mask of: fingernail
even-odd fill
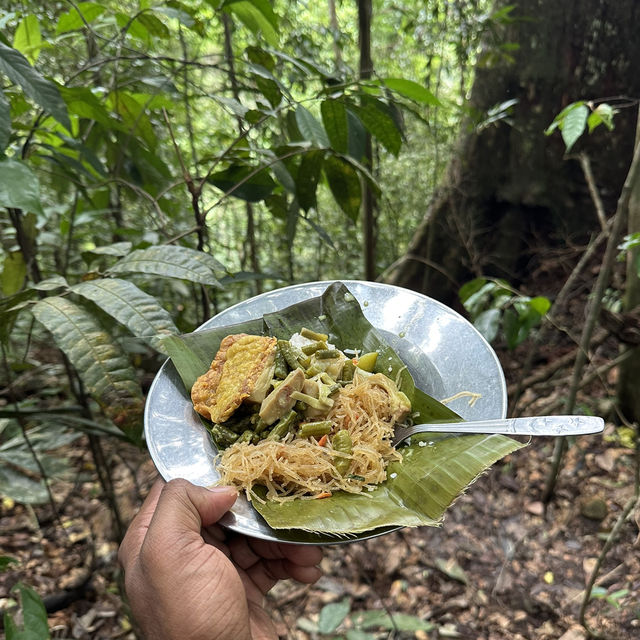
[[[223,493],[230,494],[232,493],[237,495],[237,490],[235,487],[226,485],[222,485],[218,486],[211,486],[207,487],[208,490],[215,493]]]

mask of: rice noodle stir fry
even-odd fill
[[[281,502],[297,499],[314,499],[328,497],[338,491],[357,493],[374,487],[386,479],[386,467],[392,461],[401,461],[401,455],[390,445],[395,426],[411,413],[410,401],[391,379],[382,373],[372,373],[378,354],[374,352],[351,358],[327,342],[328,336],[303,329],[288,341],[242,334],[225,337],[209,371],[198,379],[192,390],[192,398],[197,411],[212,421],[211,433],[219,449],[218,470],[221,475],[220,483],[234,485],[245,491],[249,499],[263,500],[253,491],[256,484],[266,488],[266,499]],[[224,418],[216,423],[215,416]]]

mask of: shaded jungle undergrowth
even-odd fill
[[[541,438],[492,467],[454,504],[440,528],[405,529],[366,541],[326,547],[322,568],[325,576],[312,587],[284,581],[267,598],[281,637],[304,640],[314,637],[442,638],[536,640],[578,640],[588,636],[578,620],[586,586],[606,542],[626,503],[634,496],[635,458],[631,429],[616,424],[611,410],[617,369],[605,370],[579,391],[578,406],[607,418],[606,433],[570,441],[553,500],[545,507],[542,501],[554,441]],[[0,550],[19,561],[0,576],[0,609],[11,608],[11,587],[20,580],[38,590],[50,611],[49,622],[53,638],[121,638],[132,640],[136,637],[119,590],[120,577],[116,559],[118,543],[113,518],[101,496],[87,442],[82,438],[66,451],[77,472],[73,482],[54,484],[56,515],[49,504],[31,508],[4,500],[0,513]],[[585,617],[591,630],[605,637],[623,640],[640,635],[640,558],[637,552],[640,513],[631,511],[600,566]],[[571,365],[557,366],[564,354],[576,349],[573,340],[560,332],[539,349],[522,393],[510,409],[511,415],[557,413],[571,376]],[[146,452],[107,440],[103,443],[123,522],[130,520],[157,474]],[[366,629],[359,612],[407,613],[430,623],[431,628],[412,631]],[[527,351],[526,343],[512,352],[496,347],[513,398],[519,384]],[[351,613],[331,634],[311,633],[324,606],[340,603]],[[611,361],[617,353],[617,341],[609,338],[599,340],[591,356],[590,370]],[[581,309],[578,299],[567,310],[568,326],[579,324]]]

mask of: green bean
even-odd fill
[[[240,443],[245,442],[249,443],[253,441],[253,436],[254,438],[255,433],[252,429],[247,429],[240,435],[236,441],[236,443]]]
[[[254,426],[254,432],[258,435],[262,434],[267,428],[269,426],[263,419],[258,416]]]
[[[316,332],[306,328],[301,328],[300,333],[302,336],[315,341],[319,341],[326,342],[328,339],[328,335],[326,334]]]
[[[276,349],[274,376],[274,377],[280,379],[285,379],[288,373],[287,363],[280,349]]]
[[[338,358],[342,355],[341,352],[336,349],[322,349],[315,352],[315,356],[319,359],[331,359]]]
[[[210,431],[216,444],[219,448],[226,448],[232,444],[238,439],[239,435],[235,433],[227,427],[221,424],[213,424]]]
[[[323,370],[316,365],[314,364],[305,370],[305,375],[307,378],[311,378],[320,373],[322,373]]]
[[[341,376],[341,380],[349,382],[353,380],[353,377],[355,369],[355,365],[351,360],[347,360],[344,365],[342,371]]]
[[[250,415],[243,415],[245,416],[235,417],[235,416],[223,423],[224,426],[237,434],[243,433],[251,424],[252,416]]]
[[[266,439],[276,441],[282,439],[288,432],[290,427],[293,426],[298,417],[295,411],[291,410],[288,414],[279,420],[269,433]]]
[[[342,429],[337,432],[332,439],[332,445],[334,450],[338,452],[350,455],[352,452],[352,440],[348,430]],[[351,466],[351,461],[349,457],[343,456],[336,456],[333,461],[334,465],[339,473],[344,476]]]
[[[303,423],[300,427],[298,433],[298,437],[309,437],[313,436],[316,437],[329,434],[332,428],[332,422],[329,420]]]
[[[323,341],[316,341],[311,343],[303,345],[301,348],[302,352],[307,355],[311,355],[321,349],[327,349],[327,343]]]
[[[278,348],[290,369],[294,370],[299,367],[298,359],[293,347],[287,340],[278,340],[277,345]]]
[[[278,346],[287,364],[291,370],[293,370],[300,367],[305,368],[309,366],[311,362],[311,359],[294,346],[288,341],[284,340],[278,340]]]

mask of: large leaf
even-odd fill
[[[325,158],[323,168],[331,191],[336,201],[345,214],[354,222],[358,219],[362,196],[360,179],[353,166],[344,159],[338,156],[330,155]]]
[[[295,114],[295,120],[298,128],[304,140],[311,142],[316,146],[326,148],[330,146],[329,140],[323,126],[313,115],[310,111],[303,106],[299,105],[296,109]]]
[[[36,61],[42,47],[42,36],[37,16],[33,14],[28,14],[22,19],[15,32],[13,44],[14,48],[21,52],[33,65]]]
[[[135,250],[108,269],[107,273],[111,274],[134,273],[143,273],[165,277],[181,279],[202,284],[221,287],[215,272],[223,271],[224,267],[211,255],[185,247],[170,245],[164,245]]]
[[[354,106],[352,107],[362,122],[370,133],[391,153],[396,157],[399,153],[402,143],[402,134],[396,122],[389,112],[388,106],[378,100],[372,99],[368,99],[363,102],[362,106]]]
[[[442,104],[432,92],[422,85],[414,81],[401,78],[386,78],[382,81],[388,88],[414,101],[433,106],[442,106]]]
[[[79,117],[93,120],[108,128],[112,128],[122,130],[124,129],[120,123],[111,117],[100,101],[89,87],[63,87],[60,91],[70,113]]]
[[[106,11],[106,7],[101,4],[90,2],[81,2],[74,5],[74,7],[67,12],[60,15],[56,28],[57,35],[71,31],[81,29],[95,20]]]
[[[143,396],[135,372],[122,348],[88,311],[65,298],[55,296],[43,299],[33,306],[33,316],[50,331],[57,346],[61,349],[78,372],[87,390],[113,422],[134,441],[139,441],[142,424]]]
[[[271,46],[276,47],[278,46],[277,18],[268,0],[226,0],[222,5],[223,9],[231,13],[256,35],[261,35]],[[214,4],[209,0],[212,5]]]
[[[208,176],[207,181],[214,185],[226,194],[248,202],[258,202],[263,200],[271,194],[276,186],[267,169],[255,168],[251,166],[237,164],[212,174]]]
[[[318,182],[321,174],[325,152],[321,150],[308,150],[301,158],[296,180],[296,192],[298,201],[303,210],[307,211],[312,208],[316,208],[316,195]]]
[[[0,207],[20,209],[24,211],[42,214],[43,212],[40,200],[40,191],[38,178],[28,165],[21,161],[13,158],[2,158],[0,162]]]
[[[26,95],[63,125],[67,130],[71,129],[66,107],[55,84],[42,76],[31,66],[26,58],[18,51],[0,41],[0,72],[4,73],[12,82],[21,87]]]
[[[9,143],[11,131],[11,121],[10,104],[1,88],[0,89],[0,156],[3,154]]]
[[[114,91],[109,98],[109,102],[114,110],[120,117],[127,133],[134,135],[139,135],[146,143],[149,149],[153,150],[157,144],[157,137],[147,111],[148,104],[143,96],[137,96],[125,91]]]
[[[16,293],[22,289],[27,273],[27,266],[21,251],[14,251],[6,253],[2,266],[2,271],[0,275],[0,290],[4,296],[10,296]]]
[[[384,527],[438,525],[448,507],[477,476],[502,457],[522,446],[519,442],[504,436],[446,436],[439,433],[412,438],[410,446],[403,448],[403,461],[389,466],[388,480],[371,492],[356,494],[339,493],[322,500],[296,501],[280,504],[254,501],[254,506],[272,528],[295,528],[310,531],[347,535]],[[165,345],[188,390],[196,378],[207,370],[222,338],[228,334],[244,331],[250,333],[262,332],[285,339],[303,326],[329,334],[331,341],[340,349],[359,347],[365,351],[380,350],[376,369],[394,377],[399,374],[400,387],[410,399],[417,421],[442,422],[460,421],[459,415],[415,387],[408,369],[416,369],[422,365],[416,354],[404,363],[364,316],[357,301],[343,285],[336,283],[327,288],[323,295],[245,323],[197,332],[184,336],[171,338]]]
[[[155,349],[162,350],[161,342],[164,337],[178,332],[169,313],[163,309],[154,297],[144,292],[131,282],[115,278],[107,278],[84,282],[72,287],[73,292],[92,301],[128,329],[135,336],[143,339]]]
[[[48,625],[47,613],[44,605],[38,593],[32,588],[18,581],[11,591],[19,594],[22,610],[22,624],[19,628],[17,623],[9,613],[5,614],[4,619],[6,634],[6,640],[49,640],[51,636]]]
[[[349,136],[347,111],[345,106],[341,101],[334,99],[327,99],[321,103],[321,111],[323,124],[333,149],[340,153],[346,153],[348,150],[348,140]]]

